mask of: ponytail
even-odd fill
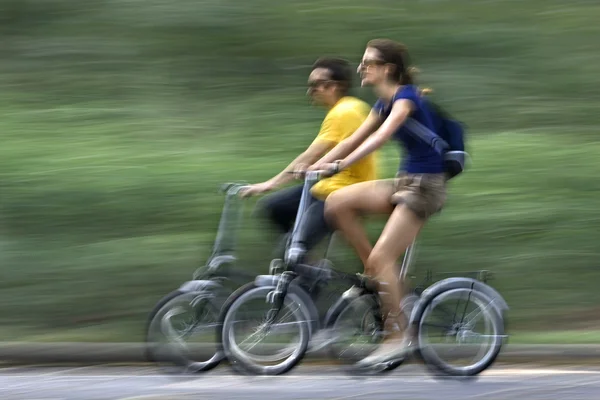
[[[412,67],[408,67],[402,77],[402,82],[403,80],[402,84],[414,84],[416,81],[416,75],[421,72],[420,69],[414,66],[410,66]],[[419,88],[419,94],[422,96],[431,95],[434,91],[432,88],[424,87],[426,88]],[[409,82],[407,83],[403,83],[404,82]]]

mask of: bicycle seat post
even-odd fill
[[[401,282],[404,282],[410,269],[414,256],[414,251],[416,243],[416,238],[412,244],[408,247],[406,251],[402,262],[399,274],[399,278]]]

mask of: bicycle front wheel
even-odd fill
[[[268,313],[274,306],[266,300],[268,293],[274,290],[274,286],[262,287],[250,283],[237,290],[226,303],[221,312],[222,325],[221,338],[221,345],[228,360],[234,367],[238,366],[251,373],[262,375],[278,375],[287,372],[301,361],[306,352],[310,338],[309,327],[305,312],[306,307],[294,288],[290,286],[281,308],[273,321],[268,322]]]
[[[489,368],[497,358],[504,340],[504,325],[503,320],[492,300],[484,294],[475,290],[467,288],[460,288],[443,292],[429,300],[424,309],[419,321],[419,328],[418,339],[420,355],[426,364],[437,372],[453,376],[474,376]]]

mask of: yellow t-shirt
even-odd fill
[[[360,99],[350,96],[346,96],[339,100],[326,116],[321,126],[320,131],[314,141],[323,141],[330,142],[336,145],[346,138],[352,135],[366,119],[371,109],[369,105]],[[339,173],[331,177],[321,180],[314,185],[311,191],[312,195],[318,199],[323,200],[334,191],[346,186],[365,181],[377,179],[377,152],[373,152]]]

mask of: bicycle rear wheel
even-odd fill
[[[375,350],[383,338],[383,322],[377,297],[372,294],[365,294],[348,301],[344,307],[341,307],[334,311],[330,317],[330,323],[328,327],[331,342],[328,348],[329,353],[332,358],[345,364],[354,364],[367,356]]]
[[[309,325],[305,311],[306,307],[299,295],[295,293],[297,288],[290,286],[281,308],[273,322],[267,323],[267,317],[269,310],[273,308],[272,304],[266,301],[267,294],[275,289],[271,286],[257,286],[252,282],[242,287],[232,294],[221,311],[222,327],[220,337],[220,341],[225,355],[234,368],[239,367],[248,372],[260,375],[278,375],[287,372],[301,361],[306,352],[310,338]]]
[[[435,371],[445,375],[460,376],[475,376],[491,366],[499,354],[505,337],[504,332],[504,323],[502,317],[490,298],[482,293],[469,288],[459,288],[443,292],[429,300],[418,322],[419,330],[418,334],[419,354],[425,363]],[[473,357],[478,357],[478,361],[473,361]],[[484,349],[477,345],[485,345]]]

